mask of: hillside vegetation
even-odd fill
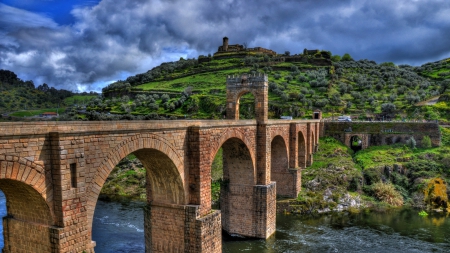
[[[449,59],[417,67],[387,63],[378,64],[369,60],[354,61],[349,57],[331,57],[334,61],[327,66],[322,66],[301,62],[284,62],[282,56],[272,57],[265,55],[256,55],[243,58],[212,59],[201,63],[196,59],[181,59],[176,62],[164,63],[145,73],[130,77],[125,80],[113,83],[103,89],[103,97],[96,98],[89,103],[87,110],[112,114],[88,114],[88,118],[96,120],[130,118],[146,119],[163,118],[223,118],[225,113],[226,83],[227,76],[245,73],[266,73],[269,77],[269,118],[278,118],[283,115],[290,115],[296,118],[310,117],[315,108],[321,109],[326,117],[339,114],[350,114],[354,117],[362,119],[391,119],[438,120],[448,123],[449,99],[445,99],[450,83],[449,72]],[[246,94],[240,99],[240,118],[246,119],[254,117],[254,97],[250,94]],[[444,99],[440,99],[437,104],[417,106],[416,103],[442,95]]]
[[[300,213],[320,212],[336,210],[355,210],[364,207],[370,207],[378,209],[382,209],[393,206],[409,205],[418,208],[449,212],[447,183],[450,179],[450,158],[448,154],[450,150],[450,130],[441,128],[443,138],[441,147],[431,148],[431,144],[418,147],[410,143],[406,145],[398,145],[374,146],[355,153],[340,142],[330,137],[320,138],[318,152],[314,154],[314,164],[302,171],[302,190],[296,200],[286,200],[288,205],[281,203],[280,207],[289,212]]]
[[[36,87],[32,81],[23,81],[13,72],[6,70],[0,70],[0,120],[11,120],[11,115],[15,119],[39,115],[45,112],[56,112],[63,113],[66,107],[81,103],[86,102],[98,96],[93,94],[75,94],[70,91],[62,89],[59,90],[49,86],[45,83]],[[9,117],[2,117],[2,114],[7,114]]]

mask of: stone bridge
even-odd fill
[[[365,149],[370,146],[387,145],[398,143],[404,143],[412,137],[416,140],[418,146],[420,146],[424,137],[429,136],[433,147],[441,146],[441,136],[438,123],[418,122],[354,122],[324,122],[322,127],[323,135],[333,137],[339,140],[347,146],[351,148],[355,149],[355,145],[351,145],[354,143],[358,143],[358,149]]]
[[[318,142],[320,120],[291,121],[287,120],[267,120],[267,76],[244,76],[228,78],[227,120],[205,121],[131,121],[109,122],[44,122],[0,123],[0,189],[6,194],[8,215],[4,219],[5,252],[94,252],[95,243],[92,239],[93,217],[98,196],[108,176],[116,165],[129,154],[134,154],[142,163],[146,169],[147,206],[144,217],[146,252],[221,252],[222,229],[230,233],[259,238],[267,238],[275,232],[276,195],[295,197],[301,189],[301,169],[312,163],[312,154]],[[223,169],[224,183],[221,192],[221,210],[213,210],[211,206],[211,165],[216,154],[221,147],[223,151]],[[239,97],[250,91],[255,95],[256,120],[239,120]]]

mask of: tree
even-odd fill
[[[342,61],[341,60],[341,56],[337,55],[333,55],[331,58],[331,61],[336,62]]]
[[[406,142],[406,145],[412,149],[415,149],[416,147],[416,142],[414,138],[415,137],[413,137],[409,138]]]
[[[161,96],[162,102],[163,103],[164,103],[168,102],[170,98],[168,94],[164,94]]]
[[[396,108],[395,104],[391,103],[385,103],[381,105],[381,109],[384,114],[390,114],[394,112]]]
[[[288,75],[283,78],[289,83],[293,78],[291,75]]]
[[[354,61],[354,59],[347,53],[345,53],[342,57],[341,61]]]
[[[339,93],[335,93],[331,96],[330,101],[332,104],[338,106],[336,105],[340,105],[341,101],[341,95],[340,97]]]

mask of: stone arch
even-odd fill
[[[0,180],[10,180],[11,184],[15,182],[22,183],[18,185],[28,186],[32,188],[35,192],[39,194],[40,198],[45,202],[50,211],[50,218],[51,216],[54,224],[54,216],[52,202],[51,198],[53,189],[50,183],[51,181],[51,177],[47,176],[44,170],[43,166],[37,164],[24,158],[22,158],[15,156],[5,156],[2,160],[0,157]]]
[[[238,120],[240,118],[241,108],[241,100],[242,96],[246,95],[247,94],[252,94],[252,95],[254,99],[254,104],[255,114],[256,112],[256,106],[257,102],[256,97],[257,95],[253,90],[249,89],[244,89],[239,93],[238,93],[235,99],[236,102],[235,111],[236,109],[235,114]]]
[[[255,174],[256,167],[254,162],[251,156],[250,151],[245,143],[241,139],[237,138],[231,138],[222,143],[224,161],[223,162],[224,176],[224,180],[230,179],[230,183],[242,185],[256,185],[256,172]]]
[[[7,215],[4,219],[4,246],[13,252],[52,252],[53,249],[51,227],[57,224],[53,211],[52,198],[52,188],[47,181],[52,179],[46,177],[43,167],[25,159],[13,156],[7,156],[0,161],[0,189],[5,195],[6,199]]]
[[[305,136],[303,132],[299,130],[298,135],[297,141],[298,143],[298,167],[303,168],[305,168],[307,165],[307,144]]]
[[[50,207],[40,193],[36,191],[36,189],[25,183],[20,181],[9,179],[0,179],[0,190],[6,195],[8,217],[23,221],[46,225],[48,226],[55,225],[55,221],[52,214]]]
[[[356,152],[362,149],[363,143],[362,143],[363,141],[360,136],[356,135],[352,135],[350,138],[350,148],[355,152]]]
[[[187,190],[185,182],[184,164],[183,160],[174,147],[166,140],[158,135],[148,134],[138,134],[123,141],[112,149],[108,154],[97,171],[91,182],[87,207],[88,217],[88,226],[92,228],[92,222],[96,203],[102,187],[113,168],[123,159],[129,154],[134,153],[141,161],[149,172],[148,167],[157,166],[161,165],[161,162],[168,164],[166,170],[159,172],[154,172],[147,173],[147,183],[157,183],[146,190],[148,194],[153,196],[147,196],[148,200],[170,204],[175,204],[182,205],[187,204]],[[163,183],[157,177],[161,177],[163,172],[170,173],[164,175],[165,178],[169,177],[172,181],[175,180],[175,185],[164,185],[165,189],[170,191],[166,193],[166,200],[163,199],[163,194],[160,190],[155,189],[156,185],[161,186]],[[157,160],[162,159],[158,164],[152,164]],[[174,192],[168,188],[175,187]],[[155,193],[157,196],[156,200],[153,198]],[[168,195],[174,195],[173,199]]]
[[[286,131],[288,130],[280,128],[276,128],[271,131],[271,140],[272,142],[274,138],[278,136],[282,138],[283,138],[284,142],[285,143],[288,150],[289,150],[288,143],[289,145],[289,131],[287,134]]]
[[[279,135],[277,135],[272,139],[271,144],[271,173],[274,172],[287,172],[289,162],[288,161],[288,152],[286,143],[283,137]]]
[[[288,167],[289,163],[288,158],[288,151],[286,143],[283,137],[278,135],[272,139],[271,144],[271,161],[270,174],[271,172],[270,180],[276,182],[276,188],[277,195],[286,196],[291,195],[292,189],[291,189],[293,184],[292,179],[291,173],[289,173]]]
[[[230,234],[238,234],[246,236],[251,236],[254,232],[253,228],[242,222],[242,218],[246,216],[246,220],[253,220],[255,214],[253,211],[253,189],[256,182],[256,167],[247,145],[239,138],[232,137],[226,140],[221,146],[223,150],[223,182],[221,186],[220,197],[220,207],[222,215],[222,228]]]
[[[357,137],[361,140],[361,148],[359,149],[364,149],[368,147],[370,138],[370,134],[354,133],[346,133],[344,136],[344,143],[347,147],[352,148],[352,138]]]
[[[238,130],[238,129],[232,128],[234,129],[227,129],[220,134],[220,136],[217,141],[213,141],[212,144],[212,148],[210,154],[210,164],[213,161],[215,156],[222,145],[228,140],[232,138],[236,138],[240,140],[246,145],[249,150],[250,154],[253,164],[255,164],[255,156],[252,143],[247,137],[244,132]]]

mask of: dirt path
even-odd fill
[[[433,97],[427,100],[416,103],[416,106],[433,105],[436,104],[438,101],[440,96],[436,96],[434,97]]]

